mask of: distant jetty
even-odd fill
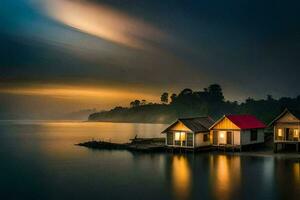
[[[207,147],[197,148],[196,149],[192,148],[177,148],[169,147],[165,145],[165,138],[140,138],[134,137],[136,138],[130,139],[130,141],[131,142],[119,144],[121,143],[116,143],[104,141],[98,140],[100,141],[93,140],[77,144],[76,145],[85,147],[93,149],[104,150],[127,150],[133,152],[142,152],[146,153],[163,152],[174,152],[172,153],[180,152],[178,153],[185,152],[206,152],[212,150],[216,149],[215,148],[211,146]]]
[[[109,142],[103,141],[98,141],[94,140],[77,144],[77,145],[82,146],[89,148],[103,150],[126,150],[130,151],[151,152],[162,152],[166,150],[165,145],[165,138],[137,138],[137,137],[133,139],[130,139],[131,142],[122,144]]]

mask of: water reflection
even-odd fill
[[[273,181],[274,171],[274,158],[265,158],[263,161],[263,168],[262,170],[264,178],[264,183],[268,185],[271,185]]]
[[[300,184],[300,163],[298,162],[299,163],[295,163],[294,162],[293,167],[294,180],[297,186],[298,185]]]
[[[132,153],[125,151],[95,151],[81,147],[74,146],[75,143],[93,138],[98,139],[112,138],[113,142],[123,142],[134,136],[137,132],[145,134],[140,136],[148,137],[161,135],[159,131],[165,125],[103,123],[45,122],[14,124],[0,122],[0,156],[1,160],[0,171],[0,186],[9,199],[94,199],[100,196],[104,199],[220,199],[299,199],[300,193],[300,166],[299,159],[249,156],[243,155],[228,155],[216,153],[207,153],[180,155],[161,153],[150,154]]]
[[[171,172],[172,170],[172,182],[174,193],[176,199],[188,199],[190,191],[191,183],[191,178],[192,178],[191,174],[191,170],[186,156],[182,155],[174,155],[172,159]]]
[[[241,164],[240,157],[238,156],[230,156],[221,155],[217,156],[211,156],[210,159],[210,172],[211,184],[213,192],[211,193],[216,197],[214,198],[226,200],[227,199],[232,199],[233,192],[235,191],[239,191],[240,182],[241,174]]]
[[[72,158],[86,155],[86,154],[91,152],[86,149],[75,146],[73,145],[77,143],[94,139],[97,140],[102,140],[120,143],[128,142],[130,138],[133,138],[137,133],[139,137],[163,137],[160,133],[165,127],[167,125],[161,124],[137,124],[125,123],[95,122],[89,122],[89,123],[77,121],[13,121],[8,123],[8,130],[16,133],[13,136],[29,144],[26,148],[32,148],[36,149],[39,148],[41,153],[45,154],[53,158]],[[15,141],[9,140],[11,142]]]

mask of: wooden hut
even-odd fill
[[[256,144],[264,142],[264,129],[266,126],[253,115],[225,115],[210,127],[211,142],[213,146],[218,146],[234,148],[241,148],[243,146]]]
[[[283,112],[274,119],[269,125],[274,127],[274,151],[277,152],[278,146],[281,146],[281,148],[284,148],[292,145],[296,147],[296,151],[299,152],[299,147],[300,139],[299,135],[300,125],[300,111],[293,110],[289,109],[286,108]]]
[[[209,134],[209,127],[215,122],[209,117],[198,117],[194,118],[183,118],[179,119],[168,127],[162,133],[166,135],[166,146],[170,147],[179,148],[194,148],[208,146],[210,145]]]

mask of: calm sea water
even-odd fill
[[[281,159],[270,157],[259,157],[231,155],[231,156],[213,153],[190,154],[186,155],[132,153],[125,151],[108,151],[90,150],[73,144],[91,139],[101,139],[124,143],[137,134],[142,137],[157,137],[167,125],[139,124],[104,123],[60,122],[38,121],[0,121],[0,199],[149,199],[220,199],[224,200],[235,199],[300,199],[300,165],[299,160]]]

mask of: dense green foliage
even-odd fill
[[[252,114],[267,123],[269,122],[286,107],[300,110],[300,96],[295,98],[283,97],[279,99],[275,99],[268,95],[266,99],[256,100],[249,98],[244,101],[246,102],[239,103],[235,101],[225,101],[221,86],[217,84],[213,84],[201,91],[194,91],[188,88],[184,89],[178,94],[172,94],[169,99],[169,94],[165,92],[162,94],[161,99],[162,104],[158,104],[148,103],[144,100],[135,100],[130,103],[130,107],[116,107],[109,111],[104,111],[92,114],[89,116],[89,120],[102,121],[125,122],[138,122],[161,123],[169,123],[177,118],[183,117],[206,116],[210,116],[215,119],[217,119],[225,114]]]

